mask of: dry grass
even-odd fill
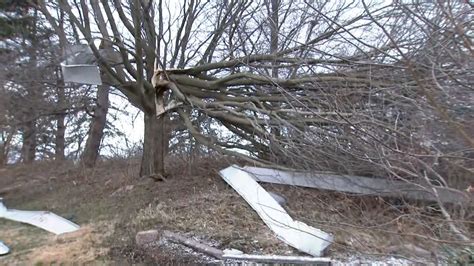
[[[103,257],[108,253],[108,249],[100,246],[106,236],[108,237],[107,232],[111,232],[111,224],[107,223],[98,223],[98,224],[82,226],[80,230],[75,232],[59,236],[50,236],[46,242],[41,246],[33,250],[28,256],[28,261],[38,264],[40,263],[49,264],[57,263],[62,264],[78,263],[81,264],[90,263],[96,261],[98,258]]]
[[[192,257],[178,259],[167,250],[152,250],[153,254],[135,247],[134,238],[138,231],[159,228],[184,233],[212,243],[221,248],[237,248],[249,253],[272,254],[294,254],[299,252],[280,242],[241,197],[221,180],[216,172],[233,162],[222,160],[195,160],[192,165],[177,158],[169,160],[170,178],[166,181],[156,183],[149,179],[137,179],[138,161],[104,161],[94,170],[86,170],[69,163],[57,165],[50,163],[13,167],[0,171],[0,184],[4,187],[17,187],[3,195],[8,205],[20,209],[45,209],[53,211],[82,225],[81,231],[74,235],[59,238],[38,229],[1,220],[0,238],[14,249],[11,255],[0,259],[0,263],[69,262],[107,261],[150,262],[188,263],[198,260]],[[429,257],[438,252],[443,243],[429,240],[425,237],[437,237],[446,232],[445,225],[437,221],[438,215],[423,216],[423,207],[416,205],[409,207],[395,207],[393,202],[388,202],[376,197],[359,197],[319,190],[266,184],[266,189],[284,196],[289,204],[285,207],[294,218],[331,233],[335,236],[335,242],[329,247],[329,256],[344,259],[350,254],[399,254],[404,256]]]
[[[149,206],[141,210],[136,217],[135,224],[148,224],[153,222],[161,225],[167,229],[182,232],[193,232],[195,235],[204,236],[209,239],[217,240],[222,248],[231,247],[252,253],[259,253],[263,251],[280,254],[289,252],[291,249],[276,238],[269,229],[265,226],[256,213],[252,211],[248,205],[235,193],[231,191],[219,191],[217,189],[215,193],[199,193],[188,198],[177,201],[170,200]]]

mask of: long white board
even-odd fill
[[[280,240],[297,249],[308,254],[319,257],[323,255],[324,250],[333,242],[333,236],[319,229],[309,226],[302,222],[293,220],[283,208],[275,200],[267,191],[256,182],[254,178],[245,171],[236,166],[231,166],[220,171],[221,177],[244,198],[247,202],[257,213],[263,221],[276,235]]]
[[[373,195],[393,197],[399,197],[416,200],[431,201],[438,201],[431,190],[432,186],[427,184],[418,184],[378,178],[373,178],[357,176],[349,176],[319,173],[289,172],[266,168],[254,167],[246,167],[241,168],[255,178],[259,182],[271,183],[306,187],[343,192],[353,193],[365,195]],[[442,187],[436,187],[438,193],[441,201],[445,203],[464,203],[473,202],[470,197],[461,192]]]

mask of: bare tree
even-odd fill
[[[109,105],[109,86],[105,85],[99,85],[97,92],[97,97],[93,120],[90,126],[89,133],[82,159],[84,165],[88,167],[93,167],[97,160],[99,154],[101,141],[102,141],[107,120],[106,118]],[[111,43],[109,43],[110,37],[107,31],[106,24],[100,12],[95,12],[94,14],[100,31],[106,41],[102,41],[102,49],[111,49],[112,47]],[[99,10],[98,3],[97,1],[90,1],[94,9]],[[106,72],[103,69],[102,72]]]
[[[101,142],[102,142],[107,121],[107,115],[109,103],[109,87],[106,85],[100,85],[97,92],[97,98],[92,120],[89,131],[87,140],[84,151],[82,155],[82,160],[83,164],[87,167],[93,167],[98,159],[100,148]]]
[[[198,16],[203,14],[205,4],[195,1],[191,1],[182,5],[176,21],[172,16],[172,9],[168,6],[164,6],[162,2],[155,4],[150,1],[130,1],[126,3],[117,1],[113,3],[114,12],[106,2],[99,3],[95,0],[89,4],[82,0],[76,11],[80,13],[81,17],[76,17],[70,4],[63,0],[60,5],[65,11],[90,45],[108,79],[109,84],[118,88],[124,93],[131,103],[140,108],[145,113],[145,131],[141,175],[150,176],[157,174],[164,174],[164,156],[168,146],[168,141],[164,132],[164,126],[168,118],[161,116],[156,119],[156,95],[161,98],[161,91],[157,91],[151,84],[151,79],[154,73],[156,65],[163,69],[177,67],[182,68],[196,58],[200,50],[204,51],[201,63],[211,60],[216,48],[216,43],[222,35],[226,27],[232,22],[248,3],[231,2],[224,11],[218,9],[221,5],[215,5],[212,10],[219,10],[216,20],[218,28],[198,44],[192,44],[201,47],[191,54],[194,58],[190,58],[186,51],[191,45],[191,37],[196,34],[194,27]],[[108,63],[105,58],[101,57],[100,52],[93,42],[94,38],[100,38],[114,46],[121,56],[122,64],[114,66]],[[95,24],[99,29],[100,35],[91,32],[91,13],[94,14]],[[158,19],[159,23],[158,32],[155,32],[155,13],[159,14]],[[105,25],[99,14],[105,14],[109,23]],[[163,53],[163,59],[155,56]],[[168,17],[162,17],[167,11]],[[118,31],[123,27],[125,32]],[[155,57],[160,59],[155,62]],[[118,14],[118,18],[113,15]],[[177,36],[171,31],[176,32]]]
[[[472,99],[472,59],[472,45],[467,33],[469,3],[443,3],[395,2],[387,5],[383,3],[312,1],[230,1],[204,2],[191,0],[184,2],[132,0],[128,1],[82,0],[76,5],[64,0],[59,4],[94,52],[107,83],[119,89],[131,103],[144,112],[145,126],[141,176],[164,176],[164,160],[172,134],[167,133],[166,124],[181,122],[196,142],[212,150],[242,158],[252,164],[312,171],[322,171],[350,175],[360,175],[409,182],[437,197],[438,188],[451,188],[463,197],[469,197],[462,191],[472,180],[472,108],[469,103]],[[466,245],[469,241],[468,206],[460,206],[463,211],[457,214],[438,201],[443,217],[440,231],[427,237],[441,242],[447,240]],[[111,63],[97,44],[98,39],[110,45],[120,57],[119,63]]]

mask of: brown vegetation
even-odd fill
[[[0,238],[12,247],[12,254],[0,259],[0,263],[39,262],[89,262],[94,261],[165,262],[196,262],[205,260],[200,255],[184,253],[181,248],[160,245],[146,249],[138,248],[134,242],[136,232],[155,228],[185,233],[222,248],[237,248],[249,253],[270,254],[297,254],[299,253],[278,240],[240,196],[221,180],[216,172],[232,162],[224,158],[201,158],[191,165],[178,158],[168,160],[168,167],[174,171],[166,181],[155,182],[150,179],[138,179],[134,177],[140,168],[137,160],[120,160],[101,162],[95,170],[87,170],[70,164],[40,163],[30,166],[13,166],[1,171],[0,180],[2,187],[15,187],[16,183],[22,186],[3,193],[8,206],[20,209],[50,210],[82,225],[80,232],[58,237],[36,228],[11,222],[0,221],[2,228]],[[335,243],[329,248],[329,256],[343,260],[355,256],[367,258],[392,254],[419,260],[423,259],[434,260],[445,247],[457,246],[455,242],[437,240],[446,231],[439,222],[443,218],[428,208],[403,205],[395,200],[387,201],[379,197],[354,196],[316,190],[266,184],[267,189],[283,195],[288,201],[286,208],[292,216],[335,235]],[[473,223],[466,221],[472,229]]]

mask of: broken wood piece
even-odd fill
[[[141,247],[145,247],[150,244],[157,241],[163,239],[179,244],[184,245],[202,253],[209,255],[218,259],[222,259],[223,251],[219,249],[215,248],[203,243],[189,238],[183,235],[169,231],[164,231],[160,233],[158,230],[150,230],[138,232],[135,238],[137,245]]]
[[[135,239],[137,245],[141,247],[143,247],[154,242],[159,240],[160,236],[159,232],[156,230],[150,230],[146,231],[142,231],[137,233]]]
[[[161,114],[165,113],[164,98],[164,96],[162,92],[157,93],[155,99],[155,103],[156,115],[158,118]]]
[[[179,107],[183,105],[183,103],[181,102],[177,102],[173,100],[171,100],[169,104],[164,107],[164,109],[157,110],[156,116],[158,117],[165,113],[166,113]]]
[[[391,197],[400,197],[414,200],[433,201],[437,201],[435,196],[430,189],[426,189],[429,184],[418,184],[378,178],[320,173],[313,173],[282,171],[273,169],[256,167],[246,167],[241,168],[254,177],[256,181],[261,182],[306,187],[365,195],[373,195]],[[446,203],[468,203],[472,201],[469,197],[461,192],[446,188],[436,186],[441,202]]]
[[[331,265],[331,258],[324,258],[320,257],[318,258],[314,257],[292,256],[268,255],[261,255],[239,254],[230,254],[224,253],[223,258],[226,259],[241,260],[257,262],[268,263],[282,263],[286,264],[288,263],[301,264],[324,265]]]
[[[163,233],[163,237],[168,239],[172,242],[184,245],[205,254],[209,255],[218,259],[222,259],[224,254],[222,250],[216,248],[189,238],[177,233],[172,232],[168,231],[164,231]]]

